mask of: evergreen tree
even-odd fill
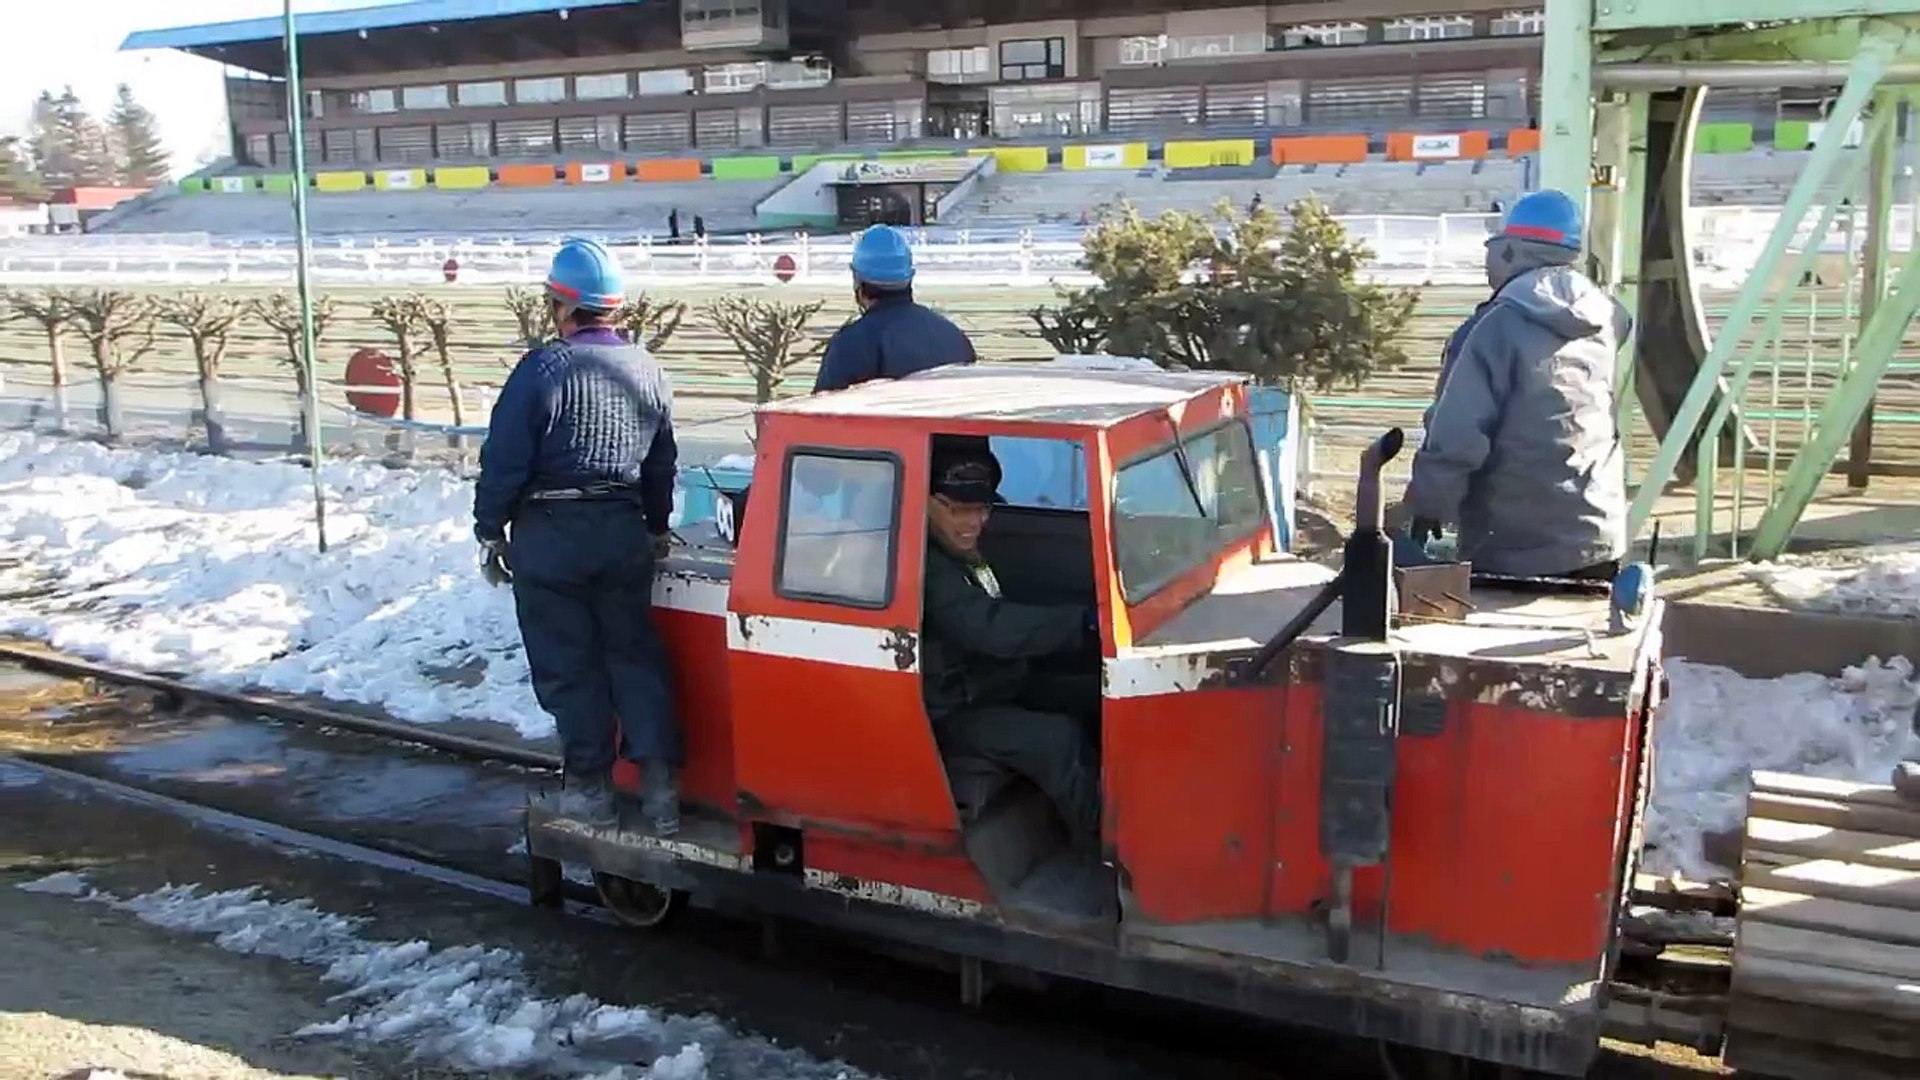
[[[116,180],[124,186],[147,187],[165,183],[169,176],[169,156],[162,143],[154,115],[135,100],[130,87],[123,83],[118,86],[115,104],[108,118],[108,131]]]
[[[58,97],[44,90],[34,106],[31,146],[36,167],[44,182],[51,187],[102,185],[113,183],[114,171],[105,132],[88,113],[71,88],[67,86]]]
[[[0,137],[0,199],[24,203],[45,201],[46,193],[45,188],[31,162],[28,147],[18,137]]]

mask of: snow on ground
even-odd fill
[[[1876,548],[1870,556],[1848,555],[1828,559],[1799,557],[1749,567],[1747,573],[1788,604],[1809,610],[1905,618],[1920,617],[1920,547]]]
[[[255,888],[203,894],[194,886],[171,886],[125,899],[88,887],[82,875],[64,872],[17,887],[103,903],[164,929],[206,936],[230,952],[271,957],[322,968],[321,979],[342,988],[330,999],[344,1010],[338,1018],[308,1025],[291,1034],[297,1038],[338,1038],[404,1046],[422,1063],[475,1071],[510,1070],[517,1075],[616,1080],[867,1080],[866,1075],[840,1062],[825,1062],[759,1037],[737,1033],[712,1016],[689,1017],[604,1004],[581,994],[557,1000],[538,997],[515,952],[475,945],[435,948],[428,943],[370,940],[359,934],[366,920],[321,912],[308,901],[274,901]]]
[[[59,600],[0,600],[0,632],[33,636],[67,651],[146,670],[189,672],[217,686],[262,688],[376,705],[402,719],[434,723],[458,717],[504,722],[531,738],[552,733],[551,720],[534,701],[508,590],[489,588],[480,577],[470,522],[471,483],[446,470],[396,470],[368,462],[330,463],[325,469],[329,552],[316,551],[309,473],[297,464],[238,461],[196,454],[108,449],[96,444],[21,433],[0,434],[0,557],[15,557],[58,577]]]
[[[1726,668],[1676,661],[1665,662],[1670,692],[1655,721],[1655,780],[1642,869],[1702,881],[1727,878],[1734,868],[1712,863],[1702,841],[1713,834],[1741,829],[1750,771],[1758,769],[1885,785],[1898,761],[1920,756],[1920,736],[1915,733],[1915,711],[1920,702],[1920,683],[1909,660],[1899,657],[1885,663],[1875,660],[1832,677],[1807,672],[1766,680],[1746,678]]]

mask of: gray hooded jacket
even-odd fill
[[[1624,308],[1572,266],[1544,266],[1511,277],[1463,330],[1432,409],[1405,498],[1408,515],[1457,525],[1461,558],[1490,573],[1527,576],[1560,575],[1623,556],[1627,548],[1624,463],[1614,415],[1614,377],[1618,344],[1632,323]]]

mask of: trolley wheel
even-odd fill
[[[559,861],[529,854],[527,876],[529,902],[533,907],[558,910],[564,907],[566,889],[563,867]]]
[[[639,929],[654,930],[665,926],[684,906],[688,897],[685,891],[665,888],[595,870],[593,876],[596,888],[603,903],[622,923]]]

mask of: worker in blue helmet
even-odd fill
[[[815,386],[815,393],[843,389],[869,380],[899,378],[924,370],[954,364],[970,364],[976,360],[974,348],[965,334],[946,317],[914,301],[912,286],[915,272],[911,247],[905,234],[891,226],[878,225],[868,228],[855,243],[851,266],[860,317],[835,334],[824,355]]]
[[[1412,524],[1395,546],[1403,564],[1426,559],[1425,545],[1449,525],[1458,531],[1458,556],[1488,574],[1612,579],[1627,548],[1624,462],[1615,417],[1615,388],[1619,346],[1632,323],[1625,309],[1580,269],[1583,232],[1580,207],[1563,192],[1545,190],[1521,197],[1486,246],[1486,274],[1492,293],[1450,338],[1443,353],[1442,370],[1400,514]]]
[[[610,775],[617,752],[642,765],[642,822],[651,831],[668,835],[678,830],[678,772],[683,752],[662,646],[649,615],[655,564],[667,555],[677,456],[667,379],[643,346],[625,341],[610,323],[625,294],[620,265],[606,248],[592,240],[567,240],[553,258],[544,291],[558,338],[527,353],[511,372],[495,401],[474,498],[475,533],[482,547],[482,570],[494,584],[510,581],[536,698],[558,727],[566,781],[557,806],[563,815],[604,827],[618,819]]]

